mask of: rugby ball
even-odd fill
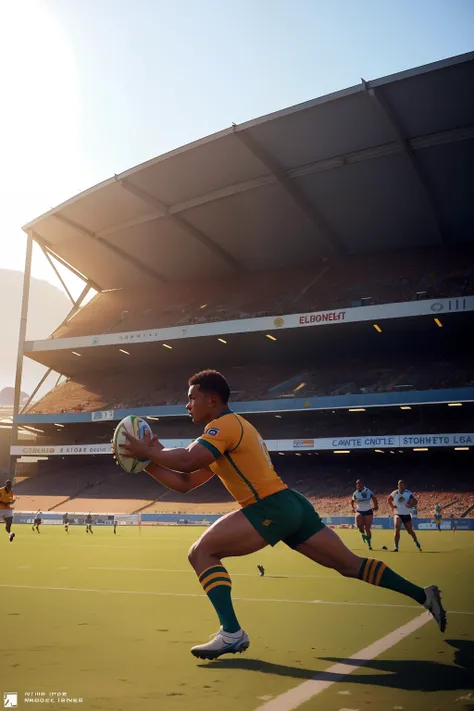
[[[113,438],[113,443],[116,459],[125,472],[132,474],[138,473],[144,469],[150,464],[151,460],[126,456],[120,452],[120,447],[128,442],[123,432],[127,432],[132,436],[138,439],[142,439],[148,430],[152,435],[152,430],[146,421],[136,416],[132,415],[124,418],[116,427]]]

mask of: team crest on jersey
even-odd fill
[[[219,434],[220,430],[217,428],[210,428],[204,433],[207,435],[212,436],[216,436]]]
[[[399,496],[399,499],[398,500],[400,503],[405,501],[405,497],[403,496]]]
[[[362,492],[361,493],[362,498],[367,498],[367,493],[364,491]]]

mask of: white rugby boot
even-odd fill
[[[192,647],[191,652],[195,657],[202,659],[216,659],[224,654],[232,653],[230,654],[241,653],[249,648],[249,638],[245,631],[241,630],[235,633],[224,632],[222,625],[218,632],[212,635],[209,642]]]
[[[445,631],[447,623],[447,619],[446,612],[443,607],[439,588],[435,585],[430,585],[424,589],[426,594],[426,599],[424,606],[432,615],[437,623],[441,632]]]

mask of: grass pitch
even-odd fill
[[[253,711],[273,701],[278,711],[293,709],[294,697],[280,696],[313,678],[334,683],[296,707],[304,711],[323,711],[399,709],[406,711],[465,711],[474,709],[474,613],[473,584],[474,534],[467,532],[419,532],[424,552],[419,554],[408,535],[402,533],[400,553],[394,554],[379,548],[391,545],[391,532],[374,531],[374,556],[385,561],[403,575],[424,586],[434,582],[440,586],[448,613],[447,634],[442,635],[431,621],[372,659],[345,677],[330,668],[418,617],[422,610],[408,598],[339,576],[314,564],[280,544],[249,557],[225,561],[233,580],[234,598],[239,619],[250,636],[251,646],[246,655],[226,656],[212,663],[193,659],[188,648],[205,640],[219,627],[214,612],[187,563],[186,550],[202,531],[194,527],[118,528],[116,536],[109,527],[95,527],[93,535],[86,535],[84,527],[71,527],[68,536],[61,527],[43,525],[39,536],[27,525],[14,527],[17,535],[12,545],[1,531],[0,616],[0,692],[17,692],[19,709],[39,698],[35,705],[64,706],[105,711],[209,711],[210,706],[224,706],[227,711]],[[352,550],[367,555],[357,531],[342,531],[341,535]],[[52,692],[67,694],[61,703],[46,702]],[[255,574],[258,561],[266,567],[267,575],[261,579]]]

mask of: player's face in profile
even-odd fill
[[[7,481],[5,485],[5,489],[6,493],[9,493],[12,487],[12,485],[11,481]]]
[[[189,388],[188,395],[188,403],[186,407],[194,423],[205,423],[212,419],[212,399],[209,394],[201,391],[198,385],[194,385]]]

